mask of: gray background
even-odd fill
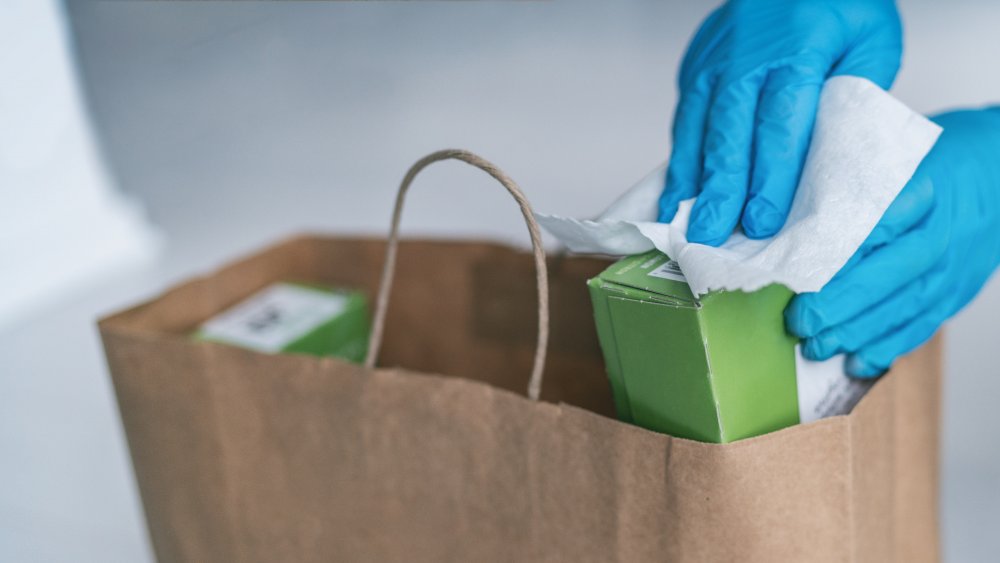
[[[523,186],[538,209],[590,216],[667,156],[676,67],[690,34],[713,5],[693,2],[572,2],[364,2],[318,3],[71,2],[69,10],[85,92],[110,165],[122,190],[142,200],[169,243],[155,265],[90,286],[0,337],[0,561],[140,561],[151,557],[117,412],[93,323],[96,316],[153,294],[165,286],[280,237],[303,230],[382,233],[396,185],[408,164],[434,148],[467,147],[502,165]],[[1000,454],[995,437],[1000,422],[996,317],[1000,312],[1000,288],[995,280],[948,328],[942,511],[946,555],[950,561],[996,561],[1000,543]],[[996,35],[1000,6],[986,2],[922,2],[902,1],[907,37],[905,62],[894,93],[920,112],[1000,100],[1000,43]],[[410,233],[526,240],[514,205],[476,173],[454,165],[428,170],[410,200],[403,227]]]

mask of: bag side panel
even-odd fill
[[[159,561],[233,561],[239,559],[231,527],[232,515],[226,483],[224,456],[209,363],[197,347],[183,341],[154,338],[102,329],[102,336],[154,549]]]
[[[663,502],[669,509],[663,518],[673,525],[669,554],[675,561],[742,561],[751,562],[800,561],[849,562],[849,522],[848,487],[849,455],[847,425],[842,419],[834,419],[719,446],[676,440],[664,478],[669,488]]]
[[[897,462],[894,477],[896,495],[893,519],[896,523],[895,546],[896,562],[935,562],[941,559],[939,524],[939,493],[942,363],[943,336],[938,336],[916,352],[900,360],[895,370],[900,383],[896,390],[896,443],[895,455]]]

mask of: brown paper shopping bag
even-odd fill
[[[938,560],[937,489],[940,347],[936,340],[898,363],[852,413],[725,445],[698,443],[653,433],[615,420],[584,281],[607,266],[604,260],[576,257],[544,260],[528,205],[514,185],[495,168],[466,152],[444,151],[419,162],[406,177],[403,191],[423,165],[451,157],[483,167],[516,195],[533,232],[534,254],[482,242],[403,241],[395,264],[395,225],[390,243],[373,239],[307,236],[285,242],[99,323],[155,550],[160,561],[727,561],[916,562]],[[187,335],[202,321],[274,281],[299,280],[362,288],[375,296],[384,262],[388,264],[375,325],[385,331],[378,363],[391,367],[372,369],[329,358],[265,354],[193,340]],[[535,393],[544,363],[545,377],[540,401],[521,394],[532,372]]]

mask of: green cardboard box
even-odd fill
[[[271,285],[203,323],[193,335],[197,339],[228,344],[268,353],[301,353],[322,356],[335,356],[359,363],[363,361],[367,350],[369,330],[369,317],[367,299],[361,292],[334,289],[308,284],[282,282]]]
[[[679,437],[708,442],[725,443],[770,432],[799,422],[799,401],[796,383],[795,339],[784,331],[783,311],[793,292],[776,284],[752,293],[722,291],[695,298],[675,262],[656,250],[622,259],[588,282],[595,313],[597,329],[620,418],[646,428]]]

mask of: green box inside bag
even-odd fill
[[[599,337],[620,418],[648,429],[698,441],[724,443],[770,432],[799,422],[799,407],[796,383],[795,339],[784,331],[783,311],[793,294],[784,286],[773,285],[752,293],[721,291],[695,298],[676,263],[657,250],[622,259],[588,282]]]
[[[227,344],[268,353],[300,353],[321,356],[334,356],[361,363],[366,355],[370,326],[367,300],[364,293],[299,283],[281,282],[268,286],[203,323],[193,335],[196,339]]]

